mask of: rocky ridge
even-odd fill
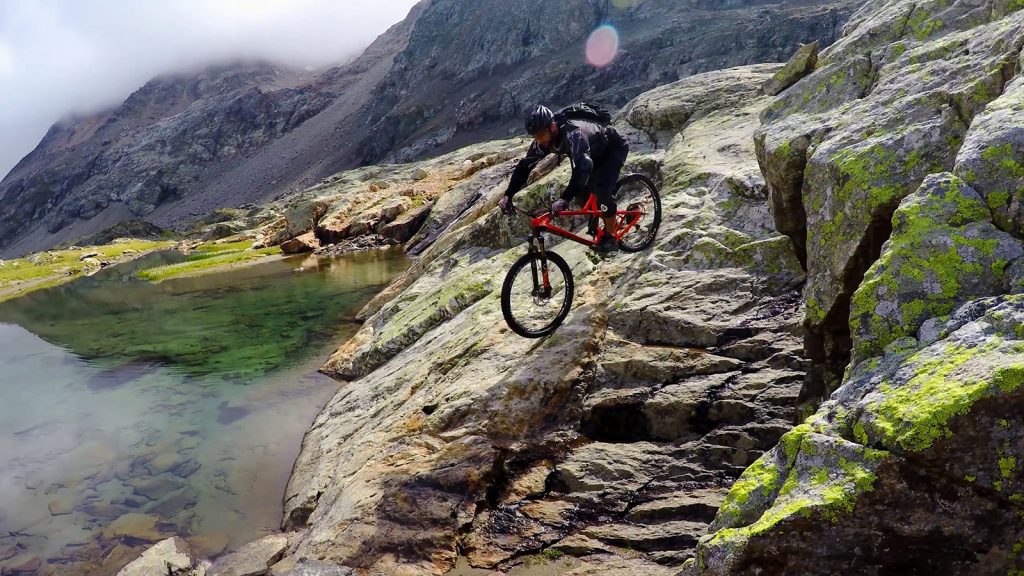
[[[422,159],[519,130],[524,109],[541,101],[557,105],[587,96],[617,107],[647,89],[692,74],[733,65],[782,60],[801,42],[817,40],[826,45],[835,40],[839,26],[860,0],[746,0],[731,2],[646,0],[637,4],[591,0],[574,0],[553,5],[536,0],[515,4],[491,0],[469,4],[450,0],[425,0],[351,62],[318,74],[298,73],[267,65],[226,66],[206,72],[153,79],[115,109],[56,124],[36,148],[0,184],[0,257],[18,256],[97,233],[125,221],[141,220],[163,228],[185,231],[211,211],[267,201],[306,188],[342,169],[359,165]],[[623,51],[613,65],[600,70],[587,65],[581,55],[587,34],[602,22],[612,22],[622,31]]]
[[[421,258],[361,313],[367,323],[323,368],[346,382],[307,434],[285,498],[286,545],[263,561],[268,574],[517,574],[531,562],[557,562],[565,574],[905,573],[980,574],[1020,571],[1020,364],[1024,316],[1020,229],[1020,51],[1024,41],[1024,7],[1012,0],[921,1],[867,2],[815,64],[763,65],[705,74],[655,89],[626,104],[617,121],[634,148],[629,167],[658,179],[663,195],[664,223],[656,245],[648,252],[602,259],[572,244],[555,243],[577,275],[577,302],[565,325],[544,341],[524,341],[510,333],[497,310],[497,284],[522,247],[523,227],[493,210],[521,141],[495,142],[478,171],[468,169],[436,190],[422,233],[406,242]],[[352,171],[283,209],[295,213],[275,228],[326,238],[381,229],[413,209],[385,210],[401,193],[382,194],[377,175]],[[526,205],[544,205],[569,172],[550,161],[519,199]],[[216,562],[226,574],[244,560],[230,555]],[[341,189],[368,196],[361,205],[342,198]],[[801,425],[800,401],[818,411]],[[768,86],[785,86],[776,99],[763,95]],[[410,183],[430,173],[410,167]]]
[[[301,533],[285,558],[302,558],[379,573],[439,574],[450,570],[461,556],[475,567],[506,570],[546,550],[575,557],[595,568],[619,561],[623,569],[665,573],[684,563],[735,476],[790,428],[796,417],[795,403],[806,367],[800,355],[799,296],[803,273],[787,239],[773,231],[763,182],[756,167],[752,137],[759,113],[771,100],[757,93],[780,66],[764,65],[697,76],[643,95],[624,110],[620,124],[635,146],[629,168],[647,172],[663,184],[664,224],[655,248],[649,253],[601,261],[580,247],[562,243],[553,247],[572,264],[580,297],[564,327],[545,341],[528,341],[513,336],[502,320],[497,300],[500,280],[521,249],[525,229],[492,209],[503,189],[504,178],[494,179],[479,203],[422,253],[418,262],[363,312],[367,323],[324,367],[325,372],[348,381],[309,431],[287,492],[285,528]],[[552,167],[521,196],[525,203],[542,203],[567,175],[567,166]],[[660,107],[684,100],[689,111],[673,120]]]

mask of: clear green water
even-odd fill
[[[151,284],[133,278],[137,267],[182,258],[176,254],[163,254],[0,305],[0,568],[36,555],[43,561],[38,573],[104,573],[126,547],[143,547],[142,538],[113,535],[110,523],[127,514],[145,514],[158,519],[157,530],[190,535],[203,552],[214,554],[278,529],[282,494],[306,428],[338,384],[315,372],[331,351],[358,328],[351,315],[408,264],[400,252],[374,252],[332,260],[298,257],[209,276]]]

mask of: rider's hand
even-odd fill
[[[510,211],[509,207],[510,203],[510,200],[508,196],[502,196],[498,204],[499,208],[503,213],[508,214]]]
[[[552,204],[551,208],[551,212],[556,214],[565,210],[568,205],[568,201],[564,199],[559,199]]]

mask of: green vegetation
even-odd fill
[[[251,241],[240,242],[203,244],[187,257],[185,262],[157,267],[140,271],[138,275],[143,279],[157,282],[170,279],[196,275],[217,270],[225,266],[249,262],[280,253],[279,247],[271,247],[255,250],[250,249]]]
[[[90,278],[52,291],[38,291],[18,301],[0,305],[0,322],[16,323],[35,334],[84,358],[114,368],[141,359],[174,366],[190,376],[212,376],[243,381],[267,373],[316,351],[354,327],[343,321],[406,266],[404,256],[396,253],[348,255],[344,260],[345,275],[312,271],[296,274],[292,263],[274,260],[244,274],[233,272],[189,278],[155,284],[133,278],[130,271],[181,260],[178,252],[153,253],[118,270],[105,270]]]
[[[95,260],[110,263],[124,262],[150,251],[171,248],[174,243],[170,241],[136,240],[122,240],[106,246],[75,247],[71,249],[42,252],[14,260],[0,262],[0,301],[16,298],[34,291],[61,285],[87,274],[99,270],[101,266],[94,261],[82,258],[87,254],[96,253]]]

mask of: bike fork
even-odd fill
[[[537,259],[531,259],[531,265],[534,294],[536,296],[546,297],[550,295],[551,289],[547,264],[546,254],[542,237],[538,236],[531,240],[530,251],[535,253],[539,253],[541,265],[540,268],[540,278],[538,278],[538,272]]]

